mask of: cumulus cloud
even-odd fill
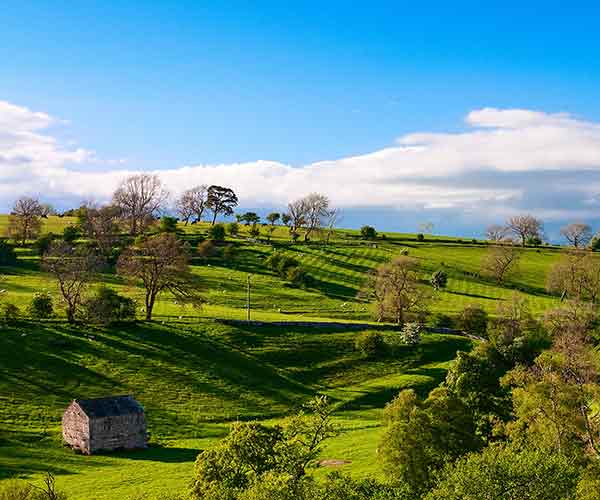
[[[464,117],[468,130],[449,134],[421,132],[403,135],[390,147],[363,155],[319,162],[297,167],[274,161],[262,160],[237,164],[176,166],[157,171],[174,194],[199,183],[228,185],[234,188],[245,206],[282,206],[295,197],[317,190],[329,195],[335,204],[350,209],[361,208],[403,210],[413,213],[426,210],[440,214],[468,214],[479,219],[489,219],[524,210],[554,219],[594,217],[598,206],[600,189],[600,124],[581,120],[565,113],[547,113],[522,109],[486,108],[472,111]],[[52,192],[58,197],[81,200],[86,198],[107,199],[121,179],[135,172],[107,162],[103,173],[85,167],[96,160],[93,151],[64,147],[50,135],[49,127],[57,121],[50,116],[0,101],[0,205],[7,206],[18,193],[42,194]]]

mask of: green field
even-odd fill
[[[278,228],[271,243],[249,241],[244,230],[239,237],[227,240],[237,248],[235,260],[192,258],[192,268],[203,288],[207,303],[199,310],[178,306],[168,295],[157,304],[155,321],[108,328],[67,325],[65,321],[27,322],[0,329],[0,480],[16,475],[35,480],[42,471],[51,470],[58,475],[58,485],[77,500],[123,498],[133,493],[184,489],[192,474],[193,462],[199,450],[226,433],[230,422],[240,419],[278,420],[317,393],[329,395],[336,405],[336,420],[344,431],[329,443],[322,457],[350,460],[342,469],[356,476],[378,475],[380,470],[376,455],[382,409],[401,388],[412,387],[424,394],[441,381],[457,350],[471,348],[471,340],[457,336],[427,334],[418,347],[396,346],[389,357],[375,362],[361,358],[352,347],[357,331],[323,329],[227,326],[218,319],[245,319],[247,276],[251,277],[252,319],[281,321],[305,319],[370,322],[370,305],[356,298],[368,271],[405,251],[420,262],[424,278],[442,266],[449,275],[448,287],[436,296],[431,312],[456,314],[467,304],[480,304],[493,314],[498,304],[516,292],[526,296],[535,315],[559,302],[543,290],[548,267],[560,257],[555,248],[525,249],[519,272],[502,287],[478,277],[479,264],[487,248],[482,242],[463,242],[455,238],[428,237],[421,243],[413,235],[388,233],[375,244],[361,241],[356,231],[338,231],[328,246],[320,243],[289,245],[285,228]],[[77,455],[61,447],[60,414],[71,399],[131,392],[146,408],[153,446],[145,451],[88,457]],[[7,300],[25,309],[35,291],[48,290],[58,297],[55,282],[39,269],[39,258],[33,248],[20,249],[18,265],[0,269]],[[292,288],[267,268],[264,261],[275,247],[296,257],[315,281],[308,289]],[[141,290],[113,274],[104,274],[100,280],[134,298],[141,298]],[[206,230],[205,226],[198,225],[180,228],[191,241]],[[56,233],[72,221],[51,217],[46,227]],[[389,343],[396,344],[393,326],[384,331]],[[0,217],[0,234],[7,218]]]

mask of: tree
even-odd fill
[[[528,238],[537,237],[541,239],[541,235],[543,230],[543,222],[531,215],[518,215],[510,218],[507,222],[507,229],[521,240],[522,246],[525,246]]]
[[[380,321],[387,317],[391,318],[399,325],[403,324],[406,313],[414,309],[421,310],[425,308],[431,298],[420,285],[417,260],[402,256],[395,258],[392,262],[381,265],[372,272],[363,291],[363,296],[374,298],[377,309],[377,320]]]
[[[590,242],[593,235],[591,227],[587,224],[579,222],[580,223],[572,223],[561,228],[560,233],[568,242],[572,246],[577,249],[587,246]]]
[[[40,232],[42,224],[41,219],[44,212],[44,208],[36,198],[26,197],[21,197],[15,203],[9,217],[9,226],[8,230],[11,237],[22,245],[28,240],[35,239]]]
[[[516,270],[521,254],[519,250],[513,245],[508,244],[504,245],[491,246],[482,260],[481,268],[482,274],[492,277],[499,284],[504,282],[508,275]]]
[[[267,222],[268,221],[270,225],[274,226],[278,222],[281,217],[281,214],[277,212],[271,212],[273,213],[269,213],[266,217]]]
[[[505,226],[495,224],[489,226],[486,230],[486,239],[492,242],[500,242],[505,240],[510,230]]]
[[[112,253],[113,246],[118,239],[120,215],[121,211],[119,207],[112,205],[97,207],[91,204],[82,206],[79,211],[78,220],[78,225],[85,236],[90,239],[95,241],[101,254],[108,257]]]
[[[330,201],[326,196],[318,193],[312,193],[304,197],[294,201],[288,204],[288,211],[290,232],[291,236],[296,235],[299,229],[304,228],[304,241],[308,241],[312,232],[322,227],[324,221],[330,214]]]
[[[117,269],[119,274],[133,280],[141,281],[145,291],[145,300],[146,320],[150,321],[157,296],[167,291],[171,292],[178,301],[186,303],[199,304],[203,301],[197,292],[197,288],[189,271],[187,250],[186,246],[171,233],[163,233],[148,239],[137,247],[130,247],[119,258]]]
[[[177,230],[177,218],[169,216],[163,216],[160,220],[159,228],[159,232],[166,232],[175,233]]]
[[[409,345],[415,345],[421,343],[421,334],[422,328],[419,323],[405,323],[401,331],[399,336],[403,343]]]
[[[77,247],[63,241],[54,241],[42,258],[42,268],[54,276],[58,283],[59,289],[66,307],[67,318],[70,323],[74,322],[77,311],[84,301],[84,294],[100,268],[101,260],[93,251],[85,247]]]
[[[354,343],[355,350],[359,351],[365,358],[376,358],[385,352],[386,348],[385,340],[383,336],[379,331],[368,330],[359,333],[356,337]]]
[[[596,303],[600,297],[600,260],[589,253],[578,251],[572,251],[567,254],[550,268],[547,278],[547,287],[548,291],[560,294],[563,297],[578,300],[589,300]]]
[[[208,189],[207,194],[206,207],[210,209],[213,213],[212,225],[215,224],[217,216],[220,214],[224,216],[229,216],[234,213],[234,209],[238,204],[238,198],[232,189],[215,185],[211,185]]]
[[[176,203],[176,211],[187,226],[190,219],[194,218],[196,222],[200,222],[206,207],[208,189],[206,185],[199,185],[187,190],[183,192],[181,196]]]
[[[103,285],[98,290],[94,295],[86,300],[83,304],[86,321],[103,324],[109,324],[113,322],[123,321],[135,319],[136,312],[135,301],[131,298],[120,295],[115,291]]]
[[[334,208],[329,210],[326,218],[324,222],[324,225],[326,229],[325,242],[328,245],[330,240],[332,234],[333,234],[335,229],[338,225],[342,217],[341,209],[337,208]]]
[[[128,222],[130,229],[130,234],[135,235],[141,233],[151,220],[159,214],[164,208],[169,196],[168,192],[163,187],[162,183],[157,175],[145,174],[139,174],[130,176],[123,180],[113,195],[113,204],[119,209],[121,218]]]
[[[374,227],[366,225],[361,227],[360,232],[362,238],[372,240],[370,239],[375,239],[377,235],[377,232]]]
[[[255,212],[247,212],[243,214],[242,214],[239,221],[243,222],[246,226],[258,224],[260,221],[260,216]]]
[[[227,230],[230,235],[230,236],[235,237],[238,235],[239,231],[239,226],[238,222],[230,222],[227,226]]]
[[[214,224],[209,228],[208,233],[209,238],[216,241],[223,241],[225,238],[226,233],[224,224]]]
[[[435,290],[438,291],[447,286],[448,276],[445,271],[440,269],[434,272],[431,277],[430,282]]]
[[[454,463],[448,463],[437,484],[424,498],[428,500],[443,499],[448,500],[483,499],[505,500],[528,499],[544,500],[573,499],[578,477],[578,471],[576,465],[564,456],[546,453],[535,449],[520,449],[504,445],[495,445],[487,448],[481,453],[474,453]]]
[[[51,318],[54,314],[54,309],[52,296],[47,292],[36,292],[33,297],[28,307],[28,312],[31,317],[38,319],[47,319]]]

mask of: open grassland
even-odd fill
[[[144,487],[145,492],[184,488],[191,477],[195,455],[211,442],[225,434],[231,421],[253,419],[272,421],[280,419],[316,393],[328,394],[337,407],[337,421],[343,432],[326,447],[325,456],[352,461],[344,469],[360,477],[377,471],[376,449],[380,428],[381,409],[401,388],[412,387],[424,394],[443,379],[446,369],[458,349],[470,349],[471,341],[462,337],[430,334],[416,347],[396,345],[390,355],[374,362],[364,359],[352,348],[356,332],[327,329],[234,327],[211,321],[165,325],[145,323],[107,328],[70,327],[60,322],[26,323],[1,330],[0,341],[0,479],[16,474],[33,478],[41,471],[50,470],[59,475],[58,484],[75,499],[113,499],[116,490],[122,498]],[[145,451],[88,457],[77,455],[61,446],[60,425],[61,412],[72,398],[100,396],[109,393],[133,393],[146,408],[153,446]],[[391,344],[395,343],[396,332],[387,329],[384,333]]]

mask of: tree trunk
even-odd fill
[[[151,295],[147,296],[146,301],[146,318],[147,322],[152,320],[152,316],[155,299],[155,296],[151,294]]]
[[[211,225],[214,225],[216,221],[216,218],[218,213],[215,209],[213,216],[212,222]]]
[[[74,307],[70,306],[68,306],[67,309],[67,318],[68,322],[72,324],[73,323],[75,322],[75,312]]]

